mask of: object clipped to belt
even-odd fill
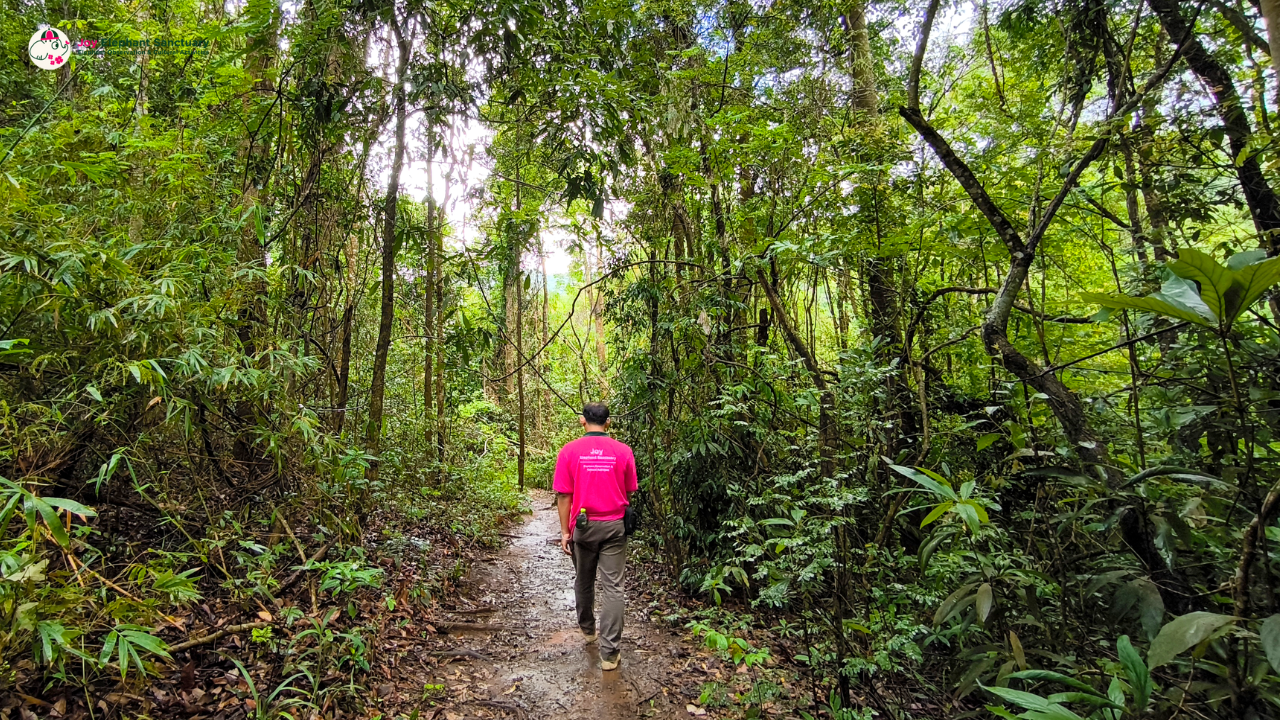
[[[625,536],[631,536],[638,529],[640,520],[638,511],[632,506],[628,505],[625,510],[623,519]]]

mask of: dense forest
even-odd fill
[[[0,718],[384,718],[537,717],[518,692],[467,706],[450,685],[387,686],[390,638],[434,638],[468,571],[546,493],[559,446],[576,435],[583,401],[608,401],[615,435],[635,448],[643,523],[632,557],[664,599],[649,612],[716,669],[675,705],[678,716],[837,718],[1268,718],[1280,716],[1280,265],[1280,3],[1275,0],[655,0],[229,0],[4,0],[0,23]]]

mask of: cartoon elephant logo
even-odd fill
[[[63,66],[72,53],[72,47],[70,41],[64,33],[56,28],[49,27],[36,31],[31,38],[28,46],[30,59],[38,67],[45,70],[56,70]]]

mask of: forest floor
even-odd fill
[[[598,646],[585,643],[574,621],[573,571],[570,559],[558,548],[559,526],[552,493],[536,490],[530,492],[534,511],[506,535],[511,542],[491,556],[477,561],[453,597],[441,598],[440,621],[432,629],[448,634],[450,649],[435,650],[428,661],[412,657],[415,648],[406,647],[398,659],[394,688],[385,686],[383,710],[391,717],[423,706],[422,699],[434,696],[441,698],[433,709],[419,712],[423,720],[502,717],[586,719],[663,718],[700,716],[707,712],[693,706],[703,683],[719,670],[719,662],[694,644],[690,637],[648,619],[651,594],[641,587],[633,566],[628,566],[628,610],[622,644],[622,663],[618,672],[601,672]]]

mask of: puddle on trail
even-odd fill
[[[622,665],[618,671],[602,673],[597,645],[585,645],[575,623],[572,561],[558,548],[559,524],[551,493],[533,491],[534,515],[512,531],[511,542],[489,562],[478,563],[463,586],[459,608],[488,607],[495,611],[485,614],[458,612],[449,614],[449,620],[499,626],[500,632],[462,630],[457,647],[471,649],[490,658],[491,662],[476,660],[449,664],[440,670],[447,673],[462,672],[474,677],[470,698],[457,706],[451,717],[565,718],[575,720],[689,717],[682,707],[662,691],[672,687],[673,659],[688,652],[680,650],[681,639],[649,624],[635,610],[634,592],[628,592],[628,613],[622,641]]]

